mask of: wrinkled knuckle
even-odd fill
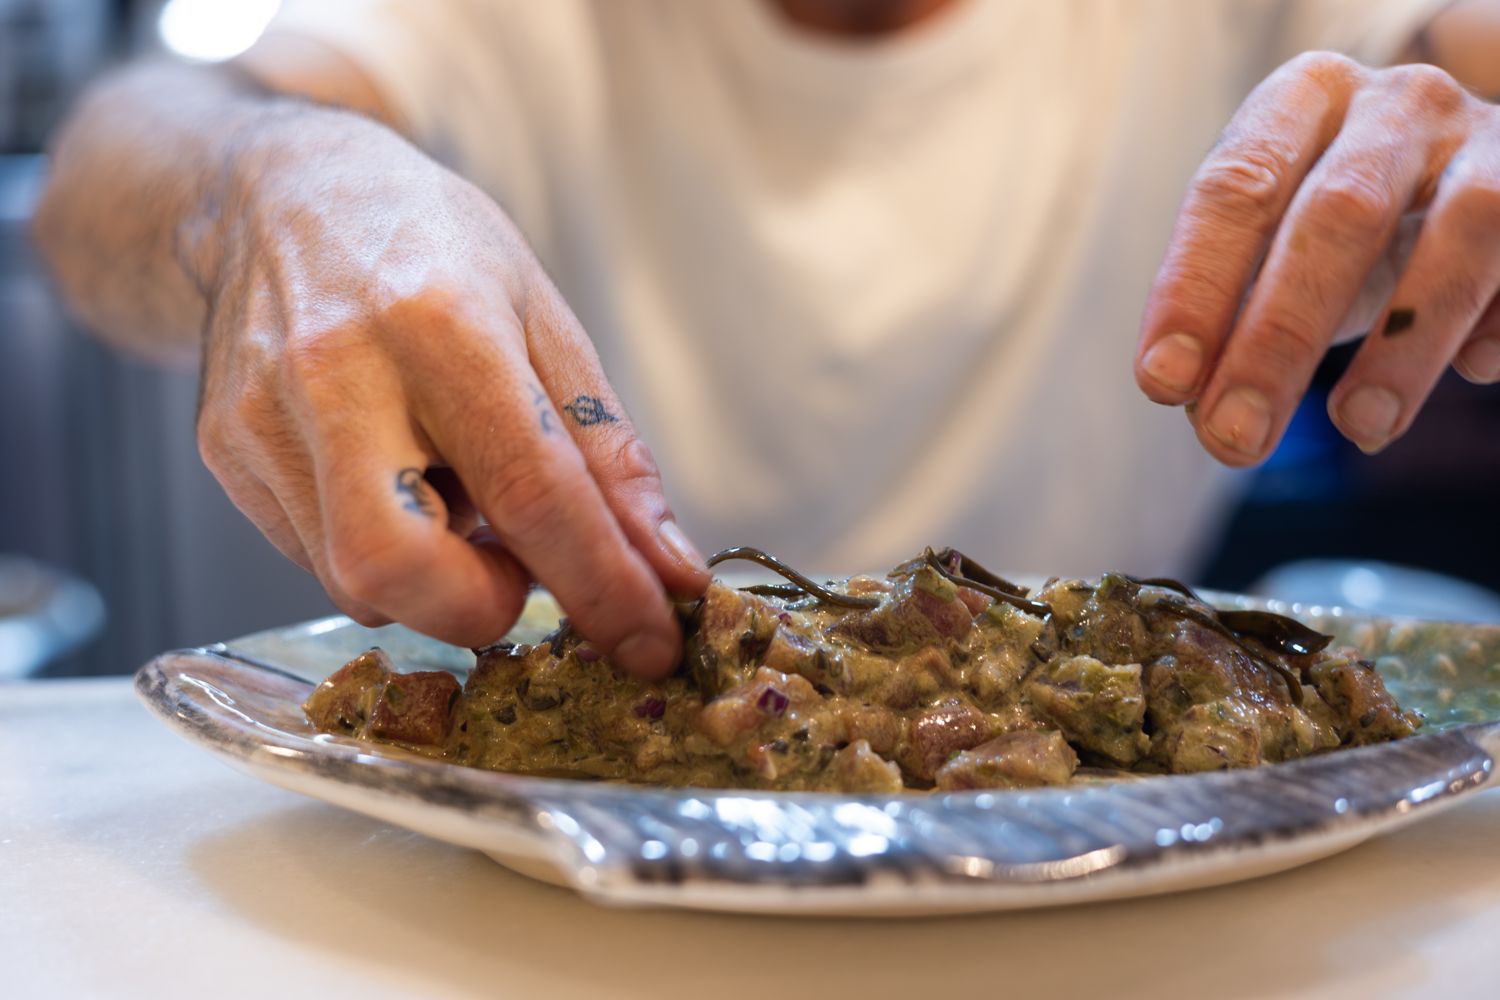
[[[1431,64],[1413,63],[1385,70],[1385,78],[1394,89],[1405,105],[1430,111],[1451,111],[1463,105],[1467,99],[1467,93],[1449,73]]]
[[[1365,247],[1384,236],[1392,211],[1393,200],[1387,183],[1376,175],[1350,167],[1341,171],[1316,186],[1308,195],[1304,224],[1312,229],[1314,234],[1340,246]]]
[[[564,485],[538,463],[521,464],[517,463],[493,489],[486,514],[506,535],[521,539],[545,539],[565,507]]]
[[[1324,50],[1314,50],[1301,53],[1289,60],[1284,67],[1288,72],[1326,84],[1343,82],[1362,72],[1363,68],[1358,62],[1341,53]]]
[[[401,543],[371,538],[331,541],[328,561],[328,571],[336,588],[355,602],[374,608],[387,607],[398,593],[404,590],[403,578],[410,572],[410,561],[405,558],[404,547]]]
[[[1174,305],[1191,312],[1215,308],[1227,301],[1238,302],[1244,291],[1234,280],[1232,262],[1199,256],[1184,257],[1165,268],[1162,277],[1170,281]]]
[[[1245,146],[1205,163],[1196,181],[1197,191],[1217,210],[1236,217],[1270,221],[1279,205],[1284,178],[1288,173],[1290,164],[1286,155],[1271,145],[1258,143]]]
[[[1322,356],[1326,348],[1323,337],[1301,317],[1278,311],[1273,311],[1262,317],[1258,325],[1254,363],[1255,367],[1272,375],[1280,377],[1302,370]]]

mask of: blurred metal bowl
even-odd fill
[[[88,583],[26,558],[0,555],[0,680],[23,678],[34,673],[56,658],[70,651],[97,633],[104,620],[104,605],[97,591]]]
[[[1269,571],[1249,589],[1251,594],[1307,605],[1342,608],[1373,615],[1475,623],[1500,623],[1500,594],[1464,580],[1421,569],[1373,561],[1309,560],[1285,564]]]

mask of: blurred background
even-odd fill
[[[163,648],[197,645],[334,611],[313,579],[282,558],[227,501],[197,457],[193,428],[197,372],[161,370],[123,357],[94,342],[65,317],[27,240],[28,219],[46,166],[41,151],[49,131],[88,79],[129,55],[166,49],[196,60],[228,58],[249,45],[277,8],[274,0],[0,0],[0,470],[0,679],[24,669],[47,675],[126,673]],[[1324,395],[1352,353],[1345,347],[1331,354],[1282,448],[1260,471],[1194,580],[1219,589],[1267,591],[1301,600],[1500,621],[1500,498],[1500,390],[1473,387],[1449,373],[1412,432],[1377,458],[1366,458],[1336,435],[1323,415]]]

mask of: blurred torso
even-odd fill
[[[1181,571],[1214,522],[1229,481],[1198,449],[1181,414],[1152,406],[1135,389],[1130,366],[1139,313],[1187,178],[1250,87],[1286,54],[1281,3],[1078,0],[945,3],[907,28],[854,40],[796,27],[765,1],[555,0],[546,5],[492,2],[465,14],[476,30],[452,33],[441,59],[420,72],[430,101],[406,107],[423,142],[498,198],[520,225],[596,342],[612,380],[656,454],[679,519],[703,547],[754,543],[816,570],[876,568],[930,545],[954,544],[999,567],[1037,572]]]

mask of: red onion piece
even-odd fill
[[[642,718],[660,719],[664,716],[666,705],[664,700],[655,696],[646,698],[636,705],[633,710],[636,716]]]
[[[768,714],[778,716],[784,714],[789,704],[789,700],[786,695],[773,687],[767,687],[757,700],[757,707]]]

